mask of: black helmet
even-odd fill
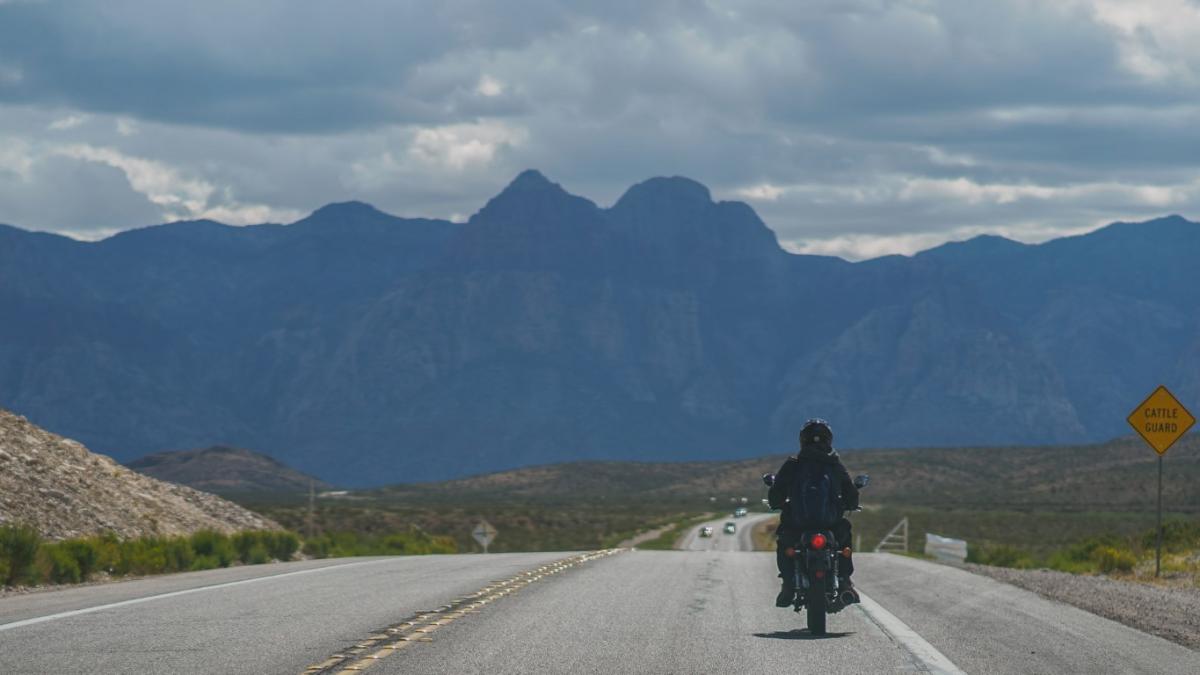
[[[824,419],[814,418],[805,422],[800,432],[799,441],[802,448],[814,444],[819,444],[831,448],[832,446],[833,435],[831,427]]]

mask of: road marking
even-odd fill
[[[396,562],[398,558],[355,562],[315,568],[210,585],[138,598],[21,620],[0,625],[0,631],[4,631],[47,622],[146,602],[219,589],[330,570],[392,562]]]
[[[491,582],[479,591],[456,599],[435,611],[426,611],[390,626],[321,662],[310,666],[302,672],[306,675],[359,672],[368,668],[384,658],[404,648],[411,642],[429,642],[434,639],[427,635],[460,618],[476,612],[466,610],[506,597],[539,580],[585,563],[619,553],[627,549],[609,549],[575,555],[537,568],[526,570],[506,579]]]
[[[959,668],[943,654],[895,616],[859,590],[860,601],[859,608],[878,626],[917,661],[923,670],[938,675],[965,675],[964,671]]]

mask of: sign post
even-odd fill
[[[1161,574],[1161,555],[1163,531],[1162,526],[1162,491],[1163,457],[1170,447],[1194,425],[1196,420],[1191,414],[1165,387],[1161,385],[1136,408],[1128,416],[1127,421],[1143,439],[1158,454],[1158,477],[1156,531],[1156,578]]]
[[[473,537],[483,548],[484,554],[488,553],[488,547],[497,534],[497,530],[489,523],[485,520],[479,522],[472,532]]]

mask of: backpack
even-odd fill
[[[819,528],[828,528],[833,526],[841,516],[840,502],[835,473],[835,464],[801,460],[788,490],[789,507],[788,512],[791,526],[798,529]]]

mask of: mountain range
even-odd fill
[[[179,222],[130,230],[94,243],[0,225],[0,404],[122,461],[167,448],[230,445],[256,449],[331,483],[350,486],[433,480],[563,460],[665,460],[749,457],[793,449],[798,426],[809,416],[829,418],[841,447],[1041,444],[1098,441],[1129,432],[1123,418],[1155,385],[1166,384],[1189,406],[1200,400],[1200,226],[1179,216],[1111,226],[1034,246],[988,235],[922,252],[855,262],[786,252],[748,204],[713,200],[706,187],[686,178],[653,178],[632,187],[608,209],[568,192],[536,171],[525,171],[465,223],[393,217],[360,202],[332,204],[291,225],[228,226],[209,221]]]
[[[265,497],[275,495],[307,495],[312,490],[328,490],[330,485],[295,470],[269,456],[244,449],[225,446],[212,447],[183,451],[167,451],[150,454],[128,463],[128,468],[159,480],[183,485],[206,492],[229,497],[246,496]]]

